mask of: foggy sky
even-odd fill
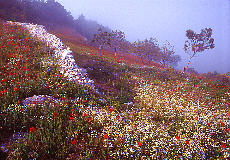
[[[188,55],[184,52],[183,48],[186,38],[185,34],[186,30],[191,29],[200,34],[200,30],[206,28],[212,28],[215,47],[216,48],[199,53],[197,57],[193,58],[192,62],[189,67],[193,67],[200,73],[217,71],[219,73],[223,73],[230,72],[230,0],[56,0],[59,2],[76,18],[82,13],[88,20],[95,20],[100,24],[110,27],[112,29],[117,29],[125,32],[127,40],[132,42],[136,40],[143,40],[146,38],[155,37],[161,44],[167,40],[175,47],[176,54],[181,55],[182,59],[177,68],[182,69],[188,61]]]

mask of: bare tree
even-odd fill
[[[103,32],[101,28],[97,31],[100,33],[94,34],[94,35],[93,41],[92,39],[91,44],[95,44],[99,46],[100,51],[100,55],[101,55],[101,51],[105,46],[108,47],[112,48],[115,53],[115,57],[117,53],[117,52],[123,49],[125,49],[126,46],[127,48],[127,41],[125,40],[125,36],[124,32],[116,30],[117,31],[107,32]]]
[[[196,33],[192,30],[188,30],[186,31],[186,35],[188,39],[188,40],[185,41],[184,48],[185,52],[189,54],[190,57],[188,62],[186,68],[183,69],[186,70],[191,62],[191,59],[198,53],[203,51],[207,49],[211,49],[215,47],[214,43],[214,39],[212,38],[211,37],[212,33],[212,29],[210,28],[204,28],[206,29],[202,29],[200,34]]]
[[[109,34],[108,39],[108,43],[109,47],[113,49],[115,54],[116,57],[118,51],[121,50],[122,50],[122,48],[125,42],[125,33],[121,31],[115,30],[114,32],[114,30],[110,33]]]
[[[94,44],[99,46],[100,54],[101,57],[101,51],[102,51],[104,46],[108,45],[109,33],[107,32],[103,32],[101,28],[100,29],[99,27],[98,32],[97,34],[94,34],[93,41],[92,39],[91,44]]]
[[[170,65],[176,66],[177,64],[181,59],[179,55],[175,55],[174,46],[173,46],[167,41],[165,42],[161,48],[161,50],[159,54],[160,60],[160,62],[163,66]]]
[[[145,39],[143,44],[145,48],[144,52],[144,56],[149,60],[149,66],[151,61],[159,62],[160,60],[159,51],[160,53],[160,48],[158,44],[158,41],[154,38],[151,37],[150,39]]]
[[[154,38],[149,38],[151,39],[146,39],[143,41],[139,41],[141,40],[136,41],[131,44],[130,51],[128,52],[134,53],[140,57],[143,63],[143,58],[144,58],[148,59],[149,63],[150,66],[150,62],[153,61],[159,62],[160,58],[159,53],[160,49],[158,45],[157,40]]]

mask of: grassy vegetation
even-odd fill
[[[99,51],[86,45],[81,45],[69,40],[63,34],[62,40],[73,52],[77,64],[87,70],[89,78],[94,80],[96,85],[101,93],[100,97],[89,88],[81,86],[65,79],[59,72],[52,55],[52,51],[43,44],[30,37],[21,27],[5,25],[1,22],[0,33],[1,38],[0,57],[1,66],[0,73],[0,110],[0,144],[4,142],[8,145],[7,158],[12,159],[151,159],[225,159],[229,158],[230,118],[229,108],[230,98],[230,86],[228,77],[224,75],[211,79],[204,75],[194,75],[185,73],[169,68],[162,68],[158,65],[151,67],[141,67],[145,64],[119,56],[115,58],[112,53],[105,52],[100,56]],[[35,95],[52,95],[56,100],[51,103],[22,105],[22,99]],[[22,133],[21,139],[13,139],[9,140],[9,136],[19,132]],[[102,103],[101,98],[102,96],[106,101]]]

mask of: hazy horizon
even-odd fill
[[[192,59],[192,63],[189,67],[195,68],[200,73],[217,71],[219,73],[223,73],[230,72],[230,64],[228,60],[230,59],[230,48],[229,44],[230,40],[230,0],[159,0],[118,0],[114,1],[110,0],[100,0],[96,1],[92,0],[86,0],[82,1],[74,0],[56,0],[59,2],[69,11],[70,11],[76,20],[81,13],[88,19],[97,21],[100,24],[110,27],[112,29],[117,29],[125,32],[127,40],[132,42],[139,39],[143,40],[146,38],[155,37],[161,44],[167,40],[174,46],[176,54],[180,55],[182,59],[177,68],[182,70],[189,58],[183,49],[186,38],[185,34],[186,30],[191,29],[198,33],[199,33],[201,29],[208,28],[213,28],[213,33],[212,37],[214,38],[215,48],[211,50],[207,50],[198,54],[198,56]]]

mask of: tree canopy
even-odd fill
[[[175,55],[174,47],[167,41],[166,41],[161,48],[159,55],[160,59],[160,63],[164,66],[175,66],[177,65],[180,60],[181,62],[181,57],[179,55]]]
[[[190,57],[187,65],[185,69],[186,70],[191,62],[191,60],[197,53],[202,52],[205,50],[209,49],[213,49],[215,47],[214,43],[214,39],[212,37],[211,39],[212,33],[212,29],[210,28],[206,28],[201,30],[201,33],[196,33],[192,30],[190,30],[190,29],[186,31],[186,37],[189,39],[185,41],[184,48],[185,52],[189,54]]]

